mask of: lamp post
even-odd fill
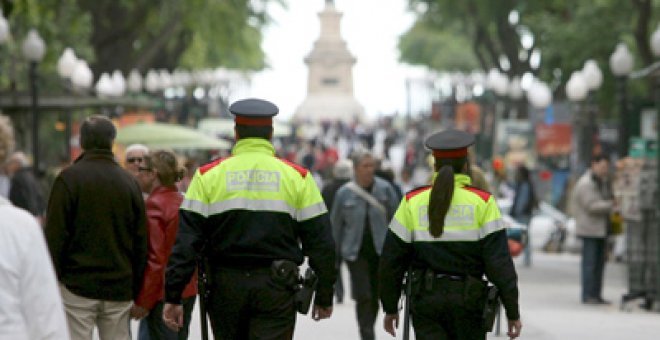
[[[71,48],[66,48],[61,56],[58,60],[57,67],[58,74],[68,83],[72,83],[71,79],[77,64],[78,60]],[[71,158],[71,152],[72,119],[70,110],[66,110],[65,115],[65,156],[68,162]]]
[[[660,126],[657,125],[660,123],[660,71],[656,67],[654,79],[654,90],[656,110],[656,153],[656,163],[657,181],[655,201],[656,201],[656,220],[660,213],[660,144]],[[655,310],[660,312],[660,282],[657,278],[660,273],[660,232],[658,232],[657,243],[658,254],[656,270],[656,283]],[[655,57],[659,60],[656,64],[660,64],[660,22],[657,28],[652,35],[650,41],[651,49]]]
[[[0,10],[0,44],[4,44],[5,43],[9,40],[10,36],[10,26],[1,9]]]
[[[552,93],[548,85],[543,82],[537,80],[533,82],[527,94],[528,100],[534,109],[542,110],[547,108],[551,104],[552,100]],[[531,237],[531,233],[528,231],[526,234],[527,239],[524,250],[524,255],[523,262],[526,267],[531,266],[532,259],[531,258],[531,246],[532,242]]]
[[[127,82],[127,89],[131,92],[137,94],[141,92],[143,87],[143,82],[142,77],[139,72],[138,70],[134,69],[129,73],[129,76]]]
[[[633,68],[633,56],[625,44],[619,43],[609,59],[610,68],[617,81],[617,100],[619,107],[619,149],[618,151],[620,159],[628,155],[628,143],[629,135],[627,125],[627,83],[628,77]]]
[[[574,71],[571,75],[565,87],[567,98],[578,105],[577,103],[583,102],[587,96],[588,90],[587,84],[581,71]],[[578,167],[578,173],[582,173],[588,165],[587,162],[588,155],[587,154],[588,146],[586,140],[588,135],[589,135],[587,127],[589,124],[584,117],[581,117],[575,120],[579,121],[578,126],[582,127],[578,140],[578,160],[579,158]],[[580,112],[579,108],[575,111]]]
[[[588,90],[587,95],[587,117],[588,121],[587,126],[588,132],[585,141],[585,146],[587,149],[587,157],[585,160],[587,165],[590,163],[593,156],[594,142],[594,137],[597,130],[596,119],[596,106],[594,102],[593,92],[602,86],[603,79],[603,75],[597,63],[593,60],[587,60],[585,63],[581,72]]]
[[[31,100],[32,122],[32,136],[33,158],[33,170],[36,176],[39,176],[39,151],[38,134],[39,130],[38,109],[38,88],[37,84],[38,76],[37,68],[44,56],[46,47],[44,42],[35,29],[31,29],[28,34],[23,43],[22,48],[23,55],[30,63],[30,69],[29,73],[31,88]]]
[[[493,140],[492,145],[492,150],[491,155],[498,155],[498,142],[497,127],[500,117],[506,109],[506,105],[500,100],[506,96],[509,88],[509,82],[508,77],[497,69],[491,69],[486,77],[486,84],[488,88],[492,90],[496,98],[495,103],[495,107],[493,115],[492,131],[491,135]]]
[[[4,16],[1,9],[0,10],[0,45],[6,44],[9,40],[10,36],[10,27],[8,22]]]

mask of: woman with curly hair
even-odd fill
[[[176,183],[183,178],[185,170],[178,164],[176,156],[173,152],[164,150],[157,150],[144,157],[144,161],[139,168],[138,178],[143,190],[150,193],[146,201],[146,210],[148,221],[149,247],[148,263],[145,272],[142,287],[132,311],[132,316],[138,319],[146,317],[142,322],[141,327],[147,326],[150,340],[166,339],[187,339],[189,325],[197,291],[197,279],[195,274],[186,287],[183,295],[184,317],[184,326],[178,333],[167,328],[163,322],[162,315],[164,292],[165,269],[175,241],[179,224],[179,210],[183,197],[176,187]]]

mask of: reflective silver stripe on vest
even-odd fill
[[[318,203],[298,210],[296,220],[300,222],[310,219],[327,212],[327,209],[324,202],[320,202]]]
[[[483,238],[494,232],[504,229],[505,227],[503,220],[500,218],[497,219],[489,222],[481,226],[481,233],[480,237]]]
[[[415,235],[415,240],[422,242],[436,242],[459,241],[478,241],[486,237],[492,233],[504,229],[504,225],[502,219],[497,219],[483,225],[478,229],[472,229],[445,227],[442,236],[439,238],[434,238],[428,230],[416,230]]]
[[[208,205],[203,203],[199,201],[194,200],[184,199],[181,205],[181,209],[189,210],[190,211],[195,212],[205,217],[208,217]]]
[[[209,205],[198,201],[185,199],[182,203],[181,208],[195,212],[207,217],[212,215],[219,214],[232,210],[240,210],[261,211],[286,213],[290,215],[293,220],[300,221],[304,221],[312,218],[327,212],[325,205],[323,202],[301,209],[296,209],[290,206],[286,201],[280,200],[263,200],[244,198],[242,197],[214,203]]]
[[[479,241],[480,229],[459,229],[453,230],[450,228],[445,228],[440,238],[436,238],[431,235],[429,230],[416,230],[415,235],[415,240],[422,242],[433,242],[468,241]]]
[[[411,231],[409,230],[403,225],[395,218],[394,217],[390,223],[389,228],[395,235],[397,235],[403,242],[410,243],[411,241]]]
[[[231,199],[210,204],[209,207],[208,216],[219,214],[232,210],[239,210],[262,211],[288,213],[295,220],[297,213],[298,210],[288,205],[288,203],[282,200],[274,200],[252,199],[242,197]]]

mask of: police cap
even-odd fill
[[[462,131],[454,129],[449,129],[433,134],[426,139],[425,144],[427,147],[433,151],[433,156],[437,158],[459,158],[467,156],[469,146],[475,143],[475,138],[472,134]]]
[[[230,105],[229,110],[231,113],[235,115],[235,122],[237,125],[260,126],[268,126],[272,125],[272,117],[278,114],[279,110],[277,106],[268,101],[260,99],[246,99],[237,101]]]

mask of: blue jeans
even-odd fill
[[[524,266],[528,267],[531,266],[532,259],[531,240],[530,233],[531,235],[531,215],[526,215],[524,216],[518,216],[514,219],[519,223],[524,224],[527,228],[524,234],[525,238],[523,253],[524,255],[523,262]]]
[[[582,288],[582,301],[584,302],[589,299],[602,299],[602,289],[605,261],[606,238],[590,237],[582,237],[583,242],[582,249],[581,274]]]

